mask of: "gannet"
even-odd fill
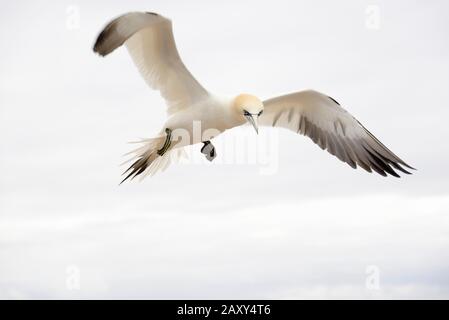
[[[176,159],[185,146],[203,143],[201,150],[210,162],[218,155],[211,142],[213,138],[227,130],[249,123],[258,134],[259,126],[283,127],[308,137],[316,144],[353,168],[361,167],[369,172],[374,171],[383,176],[389,175],[400,177],[395,170],[410,174],[404,167],[414,170],[385,146],[334,99],[322,93],[312,90],[306,90],[280,96],[263,101],[254,95],[243,93],[230,97],[215,95],[206,90],[192,75],[184,65],[178,53],[174,39],[171,20],[152,12],[131,12],[120,16],[107,24],[96,39],[93,50],[101,56],[105,56],[124,44],[141,74],[150,87],[159,91],[166,103],[168,117],[159,134],[149,139],[142,140],[143,145],[134,151],[133,163],[124,173],[125,177],[122,181],[139,176],[144,177],[166,168],[172,160]],[[199,128],[199,134],[194,132]]]

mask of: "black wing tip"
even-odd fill
[[[95,43],[93,47],[93,51],[103,57],[107,55],[113,51],[117,48],[122,45],[123,42],[117,42],[117,36],[116,31],[118,23],[120,23],[121,19],[125,17],[128,14],[124,14],[116,18],[111,21],[105,26],[97,37]]]
[[[394,171],[397,170],[401,171],[403,174],[410,175],[414,174],[404,169],[398,164],[396,163],[392,169],[390,166],[390,170],[386,170],[378,168],[375,168],[371,165],[370,167],[371,171],[367,170],[364,168],[368,173],[372,173],[375,172],[384,177],[387,177],[392,176],[396,178],[400,178],[402,177],[398,172]],[[416,170],[418,169],[414,169],[412,170]],[[359,167],[361,167],[360,164]]]
[[[369,167],[373,170],[370,171],[365,169],[368,173],[376,173],[381,176],[384,177],[388,177],[401,178],[402,176],[400,175],[392,168],[388,171],[382,169],[382,170],[378,168],[374,168],[373,166]],[[409,172],[404,170],[399,170],[401,171],[405,174],[409,175],[413,174]]]
[[[377,151],[373,149],[370,149],[364,146],[364,148],[371,156],[374,160],[374,164],[380,169],[395,177],[400,177],[395,170],[398,170],[408,175],[412,175],[412,173],[404,169],[402,166],[409,168],[413,170],[417,170],[409,165],[395,155],[395,159],[387,158]]]
[[[419,170],[405,163],[400,163],[410,169],[417,171]]]
[[[395,177],[396,178],[401,178],[401,176],[397,173],[394,171],[393,170],[394,174],[392,173],[390,173],[390,175]]]
[[[95,45],[94,44],[93,51],[93,52],[97,54],[97,55],[101,57],[105,57],[107,54],[107,53],[100,51],[98,47]]]
[[[392,172],[394,172],[394,174],[387,172],[394,176],[398,178],[402,177],[394,170],[398,170],[405,174],[410,175],[414,174],[404,169],[401,165],[406,166],[406,167],[416,171],[417,169],[414,168],[404,163],[400,163],[394,162],[389,161],[393,168],[390,167]]]
[[[92,48],[95,54],[96,52],[99,56],[104,57],[111,52],[105,49],[105,43],[108,36],[109,30],[107,30],[108,28],[106,27],[98,36]]]
[[[117,24],[120,23],[121,19],[131,14],[139,14],[141,15],[146,14],[151,15],[157,17],[163,17],[159,14],[154,12],[129,12],[119,16],[111,21],[106,25],[102,31],[98,36],[93,47],[93,51],[103,57],[109,54],[117,48],[123,44],[123,41],[117,41],[117,35],[113,35],[116,31]]]

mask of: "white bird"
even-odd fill
[[[388,174],[399,177],[394,169],[410,174],[404,167],[414,169],[403,161],[386,147],[334,99],[324,94],[312,90],[302,91],[273,98],[262,102],[259,98],[248,94],[240,94],[234,97],[223,97],[212,94],[202,87],[187,69],[180,58],[175,43],[170,20],[158,14],[149,12],[131,12],[116,18],[107,25],[97,38],[93,51],[104,57],[125,43],[134,62],[145,80],[150,87],[159,91],[166,102],[168,117],[159,134],[151,139],[142,140],[143,146],[134,151],[134,162],[124,174],[128,173],[122,182],[139,175],[144,176],[166,168],[172,160],[176,159],[185,146],[200,143],[205,143],[201,150],[211,162],[216,156],[215,149],[210,140],[227,130],[249,122],[258,133],[258,125],[282,127],[307,136],[323,149],[355,168],[359,166],[369,172],[374,171],[384,176]],[[194,132],[199,129],[200,135]]]

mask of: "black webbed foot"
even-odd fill
[[[210,161],[214,160],[216,156],[215,148],[210,141],[206,141],[205,140],[204,145],[201,149],[201,153],[205,154],[206,158]]]

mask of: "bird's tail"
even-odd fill
[[[164,146],[165,136],[160,136],[155,138],[143,139],[134,143],[140,143],[142,145],[136,149],[126,154],[127,155],[131,155],[133,156],[122,164],[134,161],[132,165],[122,174],[127,176],[119,183],[121,184],[129,178],[133,179],[137,176],[140,176],[140,181],[148,175],[153,175],[158,171],[163,171],[173,162],[177,162],[186,155],[184,148],[175,148],[167,150],[163,155],[159,155],[158,151]]]

